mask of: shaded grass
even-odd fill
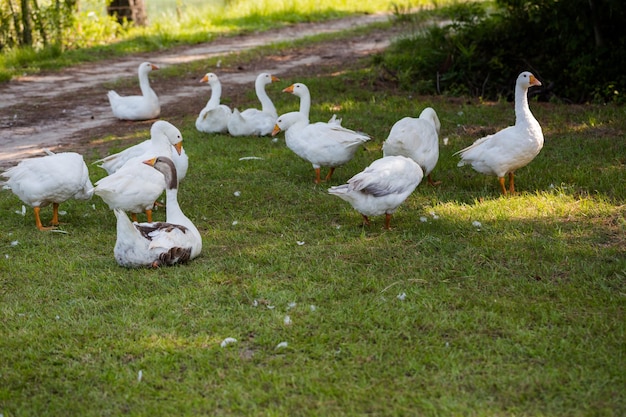
[[[531,102],[531,108],[543,127],[547,143],[538,157],[516,175],[519,196],[501,198],[496,180],[457,166],[453,153],[483,135],[512,123],[512,105],[446,97],[412,97],[380,82],[365,60],[318,77],[282,81],[268,91],[280,112],[297,108],[296,98],[278,91],[296,80],[307,84],[313,93],[311,120],[326,120],[337,111],[345,126],[370,133],[374,138],[351,162],[337,170],[331,184],[342,183],[380,156],[380,146],[393,123],[405,115],[417,115],[427,104],[437,109],[447,141],[433,175],[444,183],[437,189],[422,183],[392,219],[393,231],[382,231],[382,219],[374,218],[371,228],[361,226],[361,215],[325,191],[330,184],[313,185],[313,169],[286,149],[284,139],[212,137],[195,131],[193,114],[180,126],[192,165],[179,193],[182,208],[198,226],[204,238],[203,255],[187,265],[157,270],[126,270],[117,266],[111,253],[115,240],[115,218],[100,199],[62,204],[65,234],[37,232],[29,208],[25,217],[15,214],[22,204],[9,192],[1,193],[0,282],[0,411],[4,416],[23,415],[364,415],[512,415],[555,416],[621,415],[625,412],[624,303],[626,270],[625,209],[624,108],[609,106],[566,106]],[[104,175],[97,167],[89,165],[93,181]],[[236,337],[237,343],[220,348],[225,337]],[[128,146],[107,137],[113,148]],[[263,159],[239,161],[250,155]]]

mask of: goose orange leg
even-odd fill
[[[509,192],[512,196],[515,192],[514,183],[514,172],[510,172],[509,175]]]
[[[152,223],[152,210],[150,209],[148,209],[144,212],[146,212],[147,220],[148,223]]]
[[[392,215],[388,213],[386,213],[385,216],[385,229],[390,230],[391,230],[390,223]]]
[[[40,219],[40,207],[36,206],[37,207],[33,207],[35,216],[36,226],[40,231],[52,230],[56,227],[44,227]]]
[[[51,225],[54,226],[58,226],[59,224],[58,214],[59,204],[57,203],[53,203],[53,216],[51,221]]]
[[[320,170],[320,168],[315,168],[316,177],[314,181],[317,184],[321,183]]]
[[[505,178],[503,177],[499,177],[498,179],[501,187],[502,192],[506,197],[507,193],[507,190],[505,186]]]
[[[326,177],[325,176],[325,181],[329,181],[331,178],[334,172],[335,168],[336,167],[331,167],[329,170],[329,171]]]
[[[433,186],[437,186],[441,184],[441,181],[434,181],[432,178],[430,174],[428,174],[427,178],[429,185]]]
[[[363,220],[363,225],[367,226],[371,225],[370,224],[369,218],[366,215],[362,214]]]

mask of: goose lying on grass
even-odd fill
[[[160,105],[158,97],[154,91],[150,86],[148,75],[151,71],[160,69],[159,67],[149,62],[144,62],[138,66],[138,76],[142,95],[121,96],[116,92],[112,90],[108,92],[108,97],[112,111],[115,117],[122,120],[147,120],[157,118],[160,113]]]
[[[254,108],[250,108],[243,111],[234,110],[228,121],[228,132],[233,136],[265,136],[271,134],[277,115],[277,111],[272,101],[265,90],[265,86],[280,80],[276,77],[267,73],[262,73],[257,76],[255,83],[255,92],[262,106],[261,110]]]
[[[146,223],[132,223],[123,210],[118,209],[114,210],[117,220],[117,237],[114,249],[114,256],[119,265],[126,267],[158,267],[164,265],[172,265],[185,262],[198,256],[202,248],[202,239],[198,230],[191,220],[183,213],[178,201],[178,184],[175,167],[171,159],[164,157],[158,157],[142,162],[160,172],[164,177],[167,184],[166,191],[166,222]]]
[[[199,82],[210,84],[212,90],[210,98],[205,106],[200,112],[196,120],[195,125],[197,130],[206,133],[224,133],[228,132],[228,123],[233,111],[227,106],[220,103],[222,88],[221,84],[217,75],[213,73],[207,73]]]

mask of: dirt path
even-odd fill
[[[388,20],[388,15],[376,14],[348,18],[329,22],[300,24],[266,32],[219,39],[202,45],[170,49],[162,53],[143,54],[122,60],[118,59],[76,66],[57,72],[21,77],[0,86],[0,171],[29,156],[40,155],[43,147],[61,150],[80,150],[80,144],[87,144],[90,138],[137,129],[148,130],[152,122],[124,122],[113,118],[106,96],[106,83],[121,77],[135,77],[138,63],[148,60],[163,68],[169,66],[247,50],[262,45],[289,39],[294,40],[321,33],[329,33]],[[219,71],[223,86],[232,86],[223,94],[240,94],[253,83],[258,73],[269,72],[280,77],[291,72],[307,73],[319,65],[325,65],[332,61],[350,61],[359,56],[380,51],[389,44],[393,31],[378,31],[349,41],[333,42],[305,49],[288,57],[278,56],[241,68]],[[183,117],[198,113],[208,99],[209,89],[199,89],[198,79],[204,74],[193,74],[189,79],[165,81],[151,78],[151,83],[160,98],[162,110],[161,117],[175,123]],[[138,85],[127,90],[117,89],[122,94],[138,94]]]

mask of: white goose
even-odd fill
[[[165,135],[169,140],[176,153],[172,152],[172,159],[176,167],[179,181],[181,181],[185,178],[189,163],[187,154],[182,147],[182,135],[178,128],[166,121],[160,120],[153,123],[151,127],[151,138],[128,148],[118,153],[110,155],[93,163],[106,170],[109,175],[114,173],[130,160],[134,158],[139,158],[143,155],[149,154],[154,149],[158,149],[158,137]],[[181,143],[180,149],[176,149],[177,143]]]
[[[306,85],[302,83],[295,83],[282,90],[283,92],[292,94],[300,98],[300,104],[299,111],[308,119],[309,119],[311,104],[311,98],[310,91]],[[328,122],[330,124],[341,125],[342,119],[336,117],[334,114]]]
[[[477,140],[471,145],[455,153],[462,156],[458,166],[469,164],[477,171],[484,174],[497,176],[503,194],[507,195],[507,189],[505,185],[505,175],[509,175],[509,193],[514,194],[514,171],[529,164],[540,152],[544,143],[544,139],[541,127],[530,111],[528,103],[527,93],[529,86],[540,86],[541,82],[530,72],[522,72],[517,78],[515,90],[515,125],[508,127],[493,134]]]
[[[411,158],[419,164],[428,180],[429,184],[438,186],[439,182],[432,181],[431,174],[437,163],[439,155],[439,136],[441,124],[435,110],[430,107],[428,107],[423,110],[418,118],[406,117],[398,121],[393,125],[388,137],[383,144],[382,148],[384,156],[402,155]]]
[[[142,95],[125,96],[121,96],[116,92],[112,90],[108,92],[108,97],[114,116],[122,120],[146,120],[158,117],[160,113],[160,106],[158,97],[154,91],[150,86],[148,75],[152,70],[158,70],[159,67],[148,62],[144,62],[138,66],[138,76]]]
[[[114,256],[119,265],[126,267],[158,267],[162,265],[172,265],[185,262],[198,256],[202,248],[202,239],[198,230],[191,220],[181,210],[178,200],[178,185],[175,168],[170,158],[158,157],[143,162],[162,173],[167,183],[166,192],[166,222],[148,223],[132,223],[123,210],[118,209],[114,210],[117,220],[117,237],[114,249]]]
[[[309,124],[308,118],[299,112],[292,112],[281,115],[277,120],[272,135],[273,137],[281,131],[285,131],[285,142],[288,148],[302,158],[310,162],[315,170],[315,183],[321,183],[320,169],[322,165],[330,168],[325,180],[329,181],[336,167],[343,165],[351,160],[359,147],[370,139],[368,135],[344,128],[339,125],[320,122]]]
[[[131,213],[133,220],[137,219],[136,214],[145,211],[147,216],[148,222],[152,222],[152,209],[155,202],[165,189],[166,184],[163,174],[142,162],[153,157],[163,156],[171,158],[172,154],[172,144],[179,155],[182,151],[182,137],[179,132],[171,137],[160,129],[153,129],[150,148],[143,154],[129,160],[112,174],[105,177],[96,182],[95,194],[101,197],[111,209],[120,209]]]
[[[262,105],[262,109],[260,110],[254,108],[250,108],[240,112],[235,108],[228,122],[228,132],[233,136],[262,136],[269,135],[272,131],[277,115],[276,109],[272,101],[265,90],[265,86],[273,82],[279,81],[278,78],[267,73],[262,73],[257,76],[255,83],[255,92]]]
[[[2,175],[8,179],[3,188],[9,189],[23,202],[33,207],[35,216],[36,225],[39,230],[48,230],[53,229],[59,224],[58,215],[59,204],[71,199],[87,200],[93,195],[94,189],[89,177],[89,172],[81,154],[71,152],[52,154],[46,156],[24,160],[16,166],[5,171]],[[44,227],[40,219],[40,208],[49,205],[51,202],[53,206],[53,215],[51,223],[52,227]]]
[[[228,131],[228,122],[232,114],[232,110],[227,106],[220,103],[222,88],[221,84],[217,75],[213,73],[208,73],[199,81],[203,83],[208,83],[211,87],[211,96],[206,105],[201,111],[198,116],[195,125],[198,131],[209,133],[224,133]]]
[[[349,179],[347,184],[332,187],[328,190],[329,194],[334,195],[348,202],[363,216],[364,224],[369,225],[369,216],[373,216],[385,214],[385,228],[390,229],[391,217],[396,210],[416,188],[423,178],[423,172],[419,165],[410,158],[402,156],[387,156],[375,161],[363,171]]]

